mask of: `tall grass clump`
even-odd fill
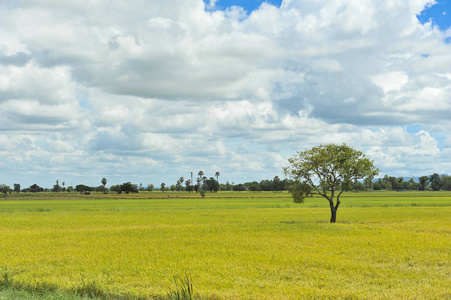
[[[167,294],[169,300],[191,300],[195,299],[194,296],[193,286],[192,281],[191,274],[187,273],[184,278],[182,278],[178,276],[174,276],[173,279],[174,280],[175,288],[170,290]]]
[[[3,290],[8,289],[12,289],[13,287],[13,280],[12,276],[8,273],[7,268],[6,268],[0,279],[0,291]]]
[[[104,298],[108,296],[105,292],[100,283],[96,280],[85,281],[82,275],[81,280],[81,285],[76,287],[75,290],[75,294],[81,297],[95,298],[100,297]]]

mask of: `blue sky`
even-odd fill
[[[443,0],[437,0],[436,4],[430,6],[423,11],[418,15],[418,19],[423,23],[427,22],[432,21],[432,23],[440,28],[440,30],[448,30],[451,26],[451,2]]]
[[[246,11],[249,13],[259,8],[263,2],[279,7],[281,6],[282,0],[252,0],[246,1],[226,0],[219,0],[215,2],[215,7],[214,9],[220,10],[224,10],[233,6],[237,6],[241,7]],[[205,4],[209,5],[210,3],[211,5],[211,0],[203,0]]]
[[[451,1],[441,0],[437,0],[435,4],[429,6],[418,15],[418,19],[423,23],[427,22],[432,21],[433,24],[438,26],[442,30],[446,30],[451,27]],[[215,10],[225,10],[233,6],[243,7],[242,8],[249,13],[259,8],[263,2],[279,7],[281,6],[282,0],[250,0],[246,1],[232,0],[219,0],[215,2]],[[211,4],[211,0],[203,0],[206,5]]]
[[[98,186],[102,177],[108,178],[108,185],[128,182],[159,185],[163,182],[170,185],[201,170],[209,177],[220,171],[220,181],[243,182],[283,176],[282,168],[296,151],[327,143],[345,143],[367,154],[381,171],[381,175],[414,176],[436,173],[451,174],[451,85],[450,3],[442,1],[416,0],[359,1],[347,0],[313,1],[309,0],[267,1],[270,5],[262,5],[263,1],[217,1],[213,4],[206,0],[135,0],[132,6],[127,0],[112,1],[107,8],[104,1],[65,1],[41,0],[37,1],[0,1],[0,184],[50,187],[58,180],[69,185],[83,184]],[[232,8],[240,5],[247,13]]]
[[[433,4],[427,5],[424,10],[417,15],[418,20],[423,24],[429,22],[438,27],[441,31],[445,31],[451,27],[451,1],[443,0],[438,0]],[[267,3],[277,7],[280,7],[283,1],[281,0],[251,0],[247,1],[233,0],[220,0],[214,1],[214,6],[207,9],[211,11],[220,10],[227,10],[234,6],[243,8],[248,15],[259,8],[263,3]],[[212,4],[212,0],[202,0],[207,6]],[[444,37],[447,43],[451,42],[451,37]]]

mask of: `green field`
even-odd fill
[[[44,291],[65,291],[73,294],[98,295],[104,298],[154,299],[166,297],[168,292],[175,289],[173,277],[190,274],[195,294],[204,298],[237,299],[451,299],[451,192],[396,192],[348,193],[343,196],[336,224],[329,224],[330,212],[326,200],[319,198],[307,199],[306,204],[294,204],[288,193],[260,192],[235,192],[208,194],[204,200],[197,194],[175,193],[146,192],[130,195],[28,194],[13,195],[0,201],[0,270],[13,278],[12,287],[32,292],[36,295]],[[0,295],[0,299],[15,299],[10,290],[4,290]]]

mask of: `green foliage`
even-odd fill
[[[295,182],[292,182],[288,189],[288,190],[292,195],[294,204],[295,203],[304,203],[305,198],[309,198],[313,197],[312,188],[310,185],[302,182],[297,181],[293,181]]]
[[[96,192],[101,192],[105,194],[108,192],[108,188],[107,188],[103,185],[99,185],[101,186],[98,186],[92,189]]]
[[[243,184],[243,185],[245,189],[246,190],[253,191],[256,192],[254,191],[258,191],[262,190],[260,188],[260,184],[256,181],[252,181],[254,182],[248,182]]]
[[[29,187],[29,191],[34,193],[39,192],[44,192],[44,188],[41,187],[36,184],[34,184]]]
[[[244,185],[242,184],[238,184],[233,186],[233,191],[245,191],[246,189]]]
[[[443,183],[442,190],[447,191],[451,191],[451,176],[446,175],[442,175],[443,181]]]
[[[101,181],[103,188],[102,190],[105,195],[107,192],[106,183],[107,185],[107,180],[106,178],[102,178]]]
[[[14,190],[18,195],[20,191],[20,184],[14,183]]]
[[[230,184],[229,180],[228,182],[227,180],[226,184],[220,184],[220,191],[232,191],[234,186],[235,185]]]
[[[54,184],[56,185],[53,185],[52,192],[57,192],[57,193],[61,191],[62,191],[61,185],[60,187],[58,184]]]
[[[215,192],[215,193],[219,191],[219,184],[217,180],[216,181],[213,177],[209,177],[211,178],[207,180],[205,184],[205,188],[210,192]]]
[[[179,191],[183,191],[184,189],[183,187],[184,177],[180,177],[177,181],[175,188],[175,190]]]
[[[93,189],[94,188],[81,184],[80,184],[75,187],[75,191],[77,191],[79,193],[87,192],[91,192]]]
[[[356,192],[360,192],[365,190],[365,188],[364,184],[363,184],[359,181],[355,180],[352,184],[352,190]]]
[[[327,192],[342,191],[346,191],[351,188],[353,181],[361,179],[370,176],[374,176],[378,174],[378,170],[373,166],[373,162],[366,158],[364,154],[344,144],[342,145],[328,144],[330,145],[321,145],[302,152],[298,152],[294,157],[289,159],[290,165],[284,169],[285,175],[300,183],[309,185],[313,188],[311,192],[327,197]]]
[[[139,193],[138,186],[130,182],[126,182],[121,185],[113,185],[110,187],[110,191],[115,192],[119,194],[122,194],[122,192],[127,193],[125,194],[134,193]]]
[[[442,188],[443,182],[443,181],[439,174],[435,173],[429,177],[429,180],[430,186],[433,191],[438,191]]]
[[[353,182],[366,177],[373,177],[378,174],[378,170],[373,166],[373,161],[369,160],[363,153],[350,147],[345,144],[341,145],[330,144],[313,147],[312,149],[297,153],[293,158],[289,158],[290,165],[284,169],[284,173],[294,181],[290,189],[293,195],[293,198],[296,203],[302,203],[304,198],[312,194],[317,194],[327,199],[331,208],[331,222],[336,222],[336,211],[340,203],[339,197],[342,193],[351,189]],[[336,202],[333,201],[336,196]]]
[[[137,185],[135,185],[130,182],[125,182],[127,183],[123,183],[121,187],[121,191],[127,194],[132,193],[139,193]]]
[[[111,191],[120,194],[122,193],[121,185],[112,185],[110,188]]]
[[[426,176],[421,176],[419,179],[419,189],[420,191],[424,191],[427,190],[428,186],[428,184],[429,178]]]
[[[371,177],[366,178],[364,184],[364,188],[367,190],[396,190],[417,190],[420,188],[420,184],[415,181],[413,177],[406,181],[405,181],[403,177],[396,178],[392,176],[386,175],[382,178],[377,179],[373,184]]]
[[[11,191],[10,187],[4,184],[0,184],[0,193],[3,193],[5,198],[6,198],[7,193]]]

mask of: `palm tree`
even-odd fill
[[[179,191],[180,191],[181,187],[181,183],[179,178],[176,183],[176,190]]]
[[[218,184],[219,183],[219,179],[218,179],[220,175],[220,172],[216,172],[215,175],[217,179]]]
[[[106,194],[106,187],[105,187],[107,183],[107,179],[106,178],[102,178],[101,182],[104,187],[104,194]]]
[[[191,181],[189,178],[186,182],[185,180],[185,184],[186,186],[188,191],[191,193]]]
[[[161,183],[161,191],[164,192],[165,187],[165,183]]]
[[[201,179],[200,177],[196,179],[197,183],[197,185],[195,186],[196,194],[200,188],[200,184],[202,180]]]

